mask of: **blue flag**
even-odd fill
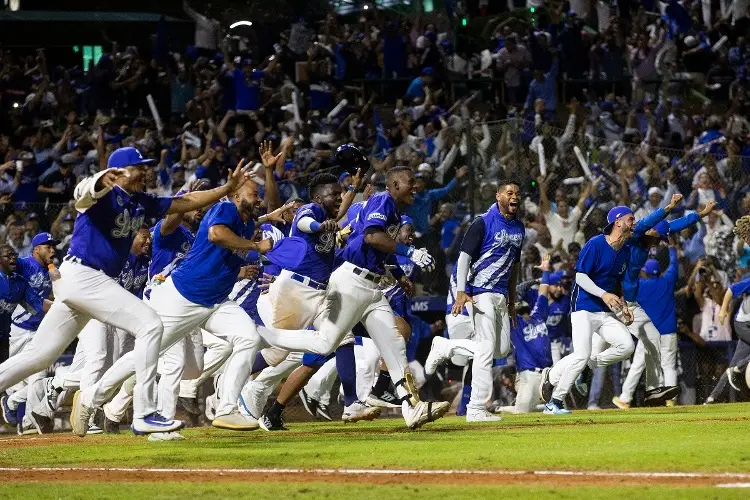
[[[391,150],[391,145],[386,135],[379,114],[378,109],[376,106],[373,110],[373,116],[376,128],[377,138],[376,144],[375,153],[381,152],[381,151],[386,153]]]

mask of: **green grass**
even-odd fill
[[[104,499],[111,500],[133,500],[139,498],[157,500],[197,498],[215,500],[236,500],[246,498],[257,500],[304,499],[380,500],[402,498],[412,500],[420,499],[483,498],[521,498],[532,497],[536,500],[545,499],[585,499],[606,498],[612,500],[652,499],[656,500],[709,498],[714,499],[735,499],[746,498],[747,490],[737,489],[645,487],[552,487],[536,486],[528,487],[507,485],[494,487],[484,486],[464,487],[407,485],[351,485],[320,483],[243,483],[219,483],[215,484],[166,482],[160,483],[82,483],[41,483],[0,484],[0,498],[34,500],[80,500]]]
[[[499,424],[467,424],[463,418],[447,418],[415,432],[406,430],[401,420],[392,419],[352,425],[337,423],[292,424],[290,433],[266,433],[260,430],[249,433],[229,432],[208,428],[185,431],[186,441],[153,443],[126,433],[116,436],[91,436],[72,443],[43,446],[44,440],[29,441],[27,446],[2,447],[0,466],[70,466],[221,467],[242,468],[253,467],[471,469],[564,469],[610,471],[661,471],[750,472],[750,403],[642,410],[583,412],[561,417],[539,415],[509,415]]]

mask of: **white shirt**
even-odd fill
[[[577,206],[569,210],[569,214],[567,218],[563,218],[557,213],[549,211],[545,214],[545,220],[552,239],[552,243],[555,244],[561,239],[563,240],[563,248],[567,248],[568,244],[574,241],[575,235],[578,229],[578,223],[582,214]]]

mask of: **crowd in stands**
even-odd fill
[[[175,193],[202,178],[215,187],[241,159],[251,163],[255,180],[263,186],[265,175],[258,151],[264,140],[285,153],[274,169],[282,200],[307,199],[307,182],[319,172],[334,172],[345,186],[353,179],[331,160],[337,146],[349,142],[372,154],[361,196],[384,188],[384,172],[393,165],[410,165],[418,177],[416,203],[406,211],[413,218],[419,246],[426,246],[440,262],[436,272],[421,277],[423,293],[444,296],[463,234],[472,216],[494,203],[498,178],[517,179],[524,194],[523,215],[527,236],[522,263],[522,282],[540,278],[535,266],[549,253],[556,270],[572,272],[581,245],[604,228],[607,210],[615,205],[631,205],[638,219],[666,204],[675,192],[686,199],[675,217],[717,201],[719,209],[693,230],[680,235],[678,298],[683,403],[702,402],[726,365],[732,318],[717,322],[725,289],[748,273],[750,247],[732,232],[736,219],[750,214],[750,8],[738,12],[736,0],[718,12],[688,0],[681,2],[629,2],[602,10],[601,2],[545,2],[532,21],[524,8],[489,22],[481,33],[462,28],[444,14],[407,20],[371,8],[349,23],[331,13],[319,23],[297,23],[279,35],[270,52],[247,40],[222,37],[223,26],[186,5],[197,26],[195,46],[170,47],[162,33],[146,46],[108,47],[101,58],[87,67],[60,67],[41,49],[31,56],[5,50],[0,61],[0,238],[22,256],[29,255],[32,236],[46,228],[61,241],[58,254],[63,256],[77,215],[71,201],[76,182],[104,167],[112,150],[130,145],[159,162],[148,176],[148,191],[162,195]],[[405,79],[396,95],[377,95],[359,80]],[[455,83],[469,79],[492,79],[478,91]],[[738,397],[734,391],[713,395],[709,401]],[[666,269],[666,248],[654,254]],[[574,147],[582,154],[589,173],[579,163]],[[615,366],[612,379],[618,384],[621,367]]]

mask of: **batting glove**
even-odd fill
[[[435,263],[434,259],[428,252],[424,247],[419,249],[414,249],[410,252],[409,256],[410,260],[416,264],[422,269],[427,272],[431,272],[435,267]]]

